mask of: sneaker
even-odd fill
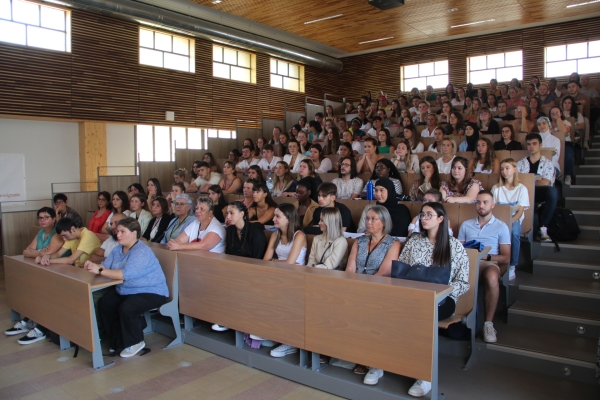
[[[551,238],[549,236],[547,232],[547,228],[545,227],[540,227],[540,241],[545,242],[551,242]]]
[[[19,321],[11,328],[5,331],[5,335],[10,336],[28,332],[29,330],[27,327],[27,323],[24,321]]]
[[[516,267],[514,266],[510,266],[509,269],[509,280],[511,281],[515,279],[516,277]]]
[[[146,342],[142,341],[132,346],[125,348],[122,352],[121,350],[120,356],[124,358],[132,357],[133,356],[140,352],[145,347],[145,343]]]
[[[298,349],[292,346],[284,344],[281,344],[281,345],[271,351],[270,354],[273,357],[283,357],[290,354],[297,353]]]
[[[497,341],[496,333],[497,333],[493,326],[493,322],[485,322],[484,325],[484,341],[488,343],[496,343]]]
[[[583,146],[584,149],[589,150],[589,146],[587,142],[585,142]]]
[[[409,388],[408,394],[415,397],[421,397],[427,395],[431,389],[431,382],[426,381],[422,380],[417,380],[410,389]]]
[[[265,340],[265,339],[259,336],[250,334],[249,337],[254,340]]]
[[[369,372],[365,375],[363,382],[364,384],[371,385],[376,385],[381,377],[384,375],[384,371],[380,369],[373,368],[369,368]]]
[[[330,365],[343,368],[352,370],[355,366],[356,364],[352,362],[347,361],[336,358],[331,358],[329,362]]]
[[[565,180],[564,181],[565,185],[569,185],[569,187],[572,183],[572,179],[571,176],[565,176]]]
[[[20,344],[25,345],[37,342],[45,339],[46,335],[37,328],[32,328],[27,334],[27,335],[19,339],[18,342]]]
[[[223,332],[229,330],[227,327],[216,324],[212,325],[212,330],[220,332]]]

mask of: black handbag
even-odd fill
[[[392,261],[392,266],[391,277],[394,278],[432,283],[448,285],[450,280],[451,267],[429,267],[419,264],[410,265],[406,263],[398,261]],[[441,305],[446,301],[444,300],[438,305]]]

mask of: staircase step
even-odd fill
[[[592,209],[596,206],[600,204],[600,197],[573,196],[565,197],[565,207],[571,210],[580,209]]]
[[[575,166],[576,177],[577,176],[581,174],[586,175],[600,174],[600,165],[578,165],[580,166]]]
[[[541,243],[540,253],[540,257],[552,258],[556,260],[575,261],[598,261],[600,258],[600,248],[598,240],[578,238],[578,240],[566,242],[559,242],[560,251],[556,251],[554,243],[550,242]],[[574,210],[573,212],[577,219],[577,215]]]
[[[597,209],[588,208],[586,209],[578,209],[572,210],[578,225],[591,226],[600,226],[600,211]]]
[[[534,275],[525,272],[519,271],[515,280],[511,281],[509,289],[511,299],[528,303],[545,304],[551,306],[557,306],[597,312],[600,308],[600,281],[589,281],[585,280],[561,278],[534,274]]]
[[[577,174],[576,176],[576,180],[577,184],[582,185],[600,185],[600,175],[594,175],[592,174],[588,175],[582,174]]]
[[[563,260],[557,260],[556,258],[546,256],[533,260],[533,274],[536,275],[550,276],[571,279],[578,279],[592,282],[596,281],[600,281],[600,266],[597,261],[591,261],[587,262],[583,261]]]
[[[590,156],[586,156],[585,159],[585,165],[600,165],[600,157]]]
[[[600,243],[600,226],[579,225],[580,231],[581,231],[579,236],[577,237],[580,239],[585,239],[594,240]]]
[[[566,197],[600,197],[600,185],[586,185],[579,184],[575,185],[563,185],[563,195]]]
[[[559,333],[505,324],[501,322],[494,322],[494,326],[497,331],[497,343],[486,343],[478,341],[476,344],[478,360],[498,364],[510,366],[563,378],[592,383],[596,382],[595,377],[595,360],[597,349],[597,338],[590,338]]]

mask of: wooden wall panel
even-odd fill
[[[2,213],[1,217],[2,254],[10,256],[22,254],[23,250],[30,244],[34,237],[31,236],[31,228],[33,225],[37,225],[37,211],[33,210],[32,211],[10,212],[6,212]]]
[[[176,168],[174,162],[139,162],[139,167],[140,183],[146,190],[147,182],[150,178],[157,178],[161,185],[161,189],[164,191],[170,191],[170,187],[173,182],[173,174]]]
[[[523,48],[522,41],[522,33],[525,31],[512,31],[482,36],[471,37],[466,39],[467,53],[471,56],[491,54],[521,50]]]
[[[100,176],[98,179],[98,191],[106,191],[112,194],[117,191],[123,191],[127,192],[127,187],[133,183],[139,183],[139,175],[121,175],[119,176]]]
[[[196,81],[195,92],[196,126],[205,127],[219,127],[213,124],[212,117],[213,102],[212,67],[212,45],[209,41],[196,39],[195,46],[196,67],[195,76]]]
[[[536,75],[540,77],[544,77],[545,64],[544,66],[545,55],[544,46],[545,48],[544,39],[544,28],[540,27],[526,30],[522,32],[523,56],[523,75],[527,83],[530,77]]]

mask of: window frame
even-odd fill
[[[243,83],[256,84],[256,54],[250,52],[235,48],[213,43],[211,56],[212,70],[212,77],[214,78]],[[232,67],[243,69],[249,71],[249,81],[232,78]],[[229,67],[228,77],[221,76],[216,74],[215,64]],[[236,52],[236,65],[225,61],[225,50]],[[246,67],[239,64],[240,54],[248,55],[250,67]],[[215,60],[215,52],[216,48],[221,48],[221,60]]]
[[[295,63],[289,61],[271,57],[269,61],[269,83],[271,88],[279,89],[294,92],[301,93],[305,93],[305,70],[304,65]],[[285,78],[299,82],[298,83],[298,90],[284,88],[284,80]],[[290,65],[298,68],[298,78],[290,76],[289,71]],[[279,63],[283,63],[287,64],[287,68],[288,72],[286,75],[279,73]],[[272,78],[273,80],[273,76],[280,77],[282,83],[281,87],[273,85]],[[277,72],[273,72],[273,62],[275,62],[277,66]]]
[[[136,162],[175,162],[175,153],[176,149],[204,150],[208,150],[208,144],[207,129],[196,127],[188,127],[164,125],[136,124],[135,127],[135,156]],[[138,147],[138,141],[139,127],[152,127],[152,160],[140,160],[140,153]],[[156,161],[156,127],[163,128],[169,128],[169,147],[170,160]],[[175,148],[173,140],[173,128],[184,128],[186,136],[185,144],[185,148],[183,147]],[[190,135],[190,129],[195,129],[199,130],[201,148],[189,149]]]
[[[187,36],[175,34],[171,32],[167,32],[150,27],[140,25],[138,28],[138,63],[145,66],[164,69],[181,72],[195,74],[195,39]],[[186,57],[188,60],[188,70],[185,70],[177,68],[165,67],[165,54],[171,54],[177,57]],[[162,53],[162,66],[142,62],[142,50],[147,50]],[[156,47],[156,34],[170,36],[171,40],[171,50],[164,50]],[[173,51],[173,45],[175,38],[187,40],[188,42],[188,53],[187,55]],[[153,33],[153,47],[151,48],[142,44],[142,31],[148,31]]]
[[[499,82],[510,82],[510,80],[516,78],[520,81],[524,80],[523,79],[523,50],[516,50],[500,52],[499,53],[483,54],[468,56],[466,60],[467,66],[467,82],[473,83],[475,85],[480,85],[489,84],[490,79],[495,79]],[[511,79],[506,80],[498,79],[498,70],[510,68],[514,68],[515,67],[520,67],[521,71],[520,76],[516,76],[512,75]],[[474,82],[471,76],[472,72],[489,71],[494,69],[494,76],[489,78],[486,82]],[[471,59],[481,57],[486,56],[486,68],[480,69],[471,70]],[[502,67],[496,67],[488,68],[489,58],[490,57],[502,54],[504,58],[504,63]],[[512,53],[516,53],[520,51],[521,57],[521,61],[520,65],[511,65],[507,67],[507,54]]]
[[[408,92],[415,86],[413,85],[409,88],[405,82],[405,81],[409,79],[422,78],[426,78],[426,87],[418,90],[424,91],[429,84],[428,78],[433,77],[437,77],[446,75],[448,78],[448,80],[444,86],[440,87],[434,87],[433,90],[440,89],[445,89],[450,82],[449,75],[450,77],[449,58],[444,60],[434,60],[425,62],[403,65],[400,66],[400,90],[404,92]],[[416,66],[418,69],[421,65],[425,65],[427,64],[433,64],[434,71],[433,75],[427,75],[421,76],[419,71],[419,76],[416,77],[406,78],[405,68],[412,67]],[[435,64],[440,62],[447,62],[447,72],[444,74],[435,74]]]
[[[575,71],[579,74],[595,74],[600,72],[600,65],[596,71],[587,71],[579,72],[579,60],[600,59],[600,54],[590,57],[590,43],[596,43],[600,46],[600,40],[588,40],[581,42],[560,44],[562,45],[546,46],[544,48],[544,76],[548,78],[554,78],[568,76]],[[555,75],[548,72],[549,68],[547,67],[550,65],[570,61],[574,61],[576,66],[575,70],[571,69],[567,74]],[[581,45],[586,43],[587,51],[587,56],[585,57],[569,58],[568,51],[568,46]],[[558,47],[564,47],[565,57],[564,59],[558,60],[548,61],[548,49],[555,48]]]

